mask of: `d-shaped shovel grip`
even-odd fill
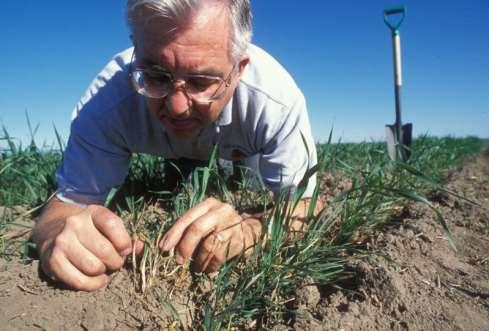
[[[383,11],[384,19],[385,24],[389,27],[393,34],[397,33],[405,17],[406,11],[405,7],[403,6],[396,6],[398,7],[394,7],[388,8]],[[396,23],[389,20],[389,16],[393,15],[397,15],[395,14],[399,14],[401,15]]]

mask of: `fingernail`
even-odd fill
[[[169,250],[167,246],[168,246],[168,241],[166,237],[164,237],[160,242],[159,246],[161,250],[166,251],[168,251]]]
[[[185,260],[184,259],[179,253],[176,253],[176,262],[179,264],[183,264]]]
[[[125,250],[121,252],[121,254],[123,257],[128,255],[132,252],[132,248],[129,248],[125,249]]]

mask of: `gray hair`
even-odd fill
[[[144,28],[148,21],[157,17],[165,19],[173,23],[175,28],[166,32],[172,33],[189,17],[193,11],[197,11],[205,0],[127,0],[127,22],[132,34],[135,35],[139,31],[144,31]],[[227,2],[227,8],[229,12],[229,19],[232,27],[230,39],[231,43],[231,58],[238,60],[246,51],[252,38],[251,11],[250,0],[221,0]],[[153,16],[143,18],[138,15],[138,9],[146,8],[154,12]]]

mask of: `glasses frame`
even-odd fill
[[[168,96],[173,89],[182,89],[186,97],[197,103],[209,103],[221,99],[227,89],[231,84],[232,75],[238,63],[234,64],[231,70],[225,80],[222,77],[216,76],[195,74],[186,76],[186,79],[175,79],[173,73],[165,70],[159,70],[169,76],[173,87],[160,96],[154,96],[147,93],[145,88],[138,83],[135,77],[134,73],[147,71],[148,69],[139,68],[135,66],[135,55],[136,51],[134,48],[132,55],[130,65],[130,71],[129,75],[133,86],[137,93],[151,99],[163,99]],[[218,91],[224,84],[225,88],[219,93],[207,98],[197,98],[187,91],[187,84],[186,80],[190,77],[199,77],[219,80],[220,84],[216,91]]]

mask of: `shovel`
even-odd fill
[[[401,98],[402,76],[401,53],[400,36],[399,29],[405,17],[406,10],[403,6],[384,9],[384,22],[391,31],[392,35],[393,52],[394,72],[395,97],[396,117],[395,123],[391,125],[386,125],[386,138],[388,150],[388,154],[391,160],[397,160],[406,161],[409,157],[411,153],[410,149],[412,138],[412,124],[408,123],[403,125],[401,117]],[[391,15],[398,15],[398,21],[393,23]]]

